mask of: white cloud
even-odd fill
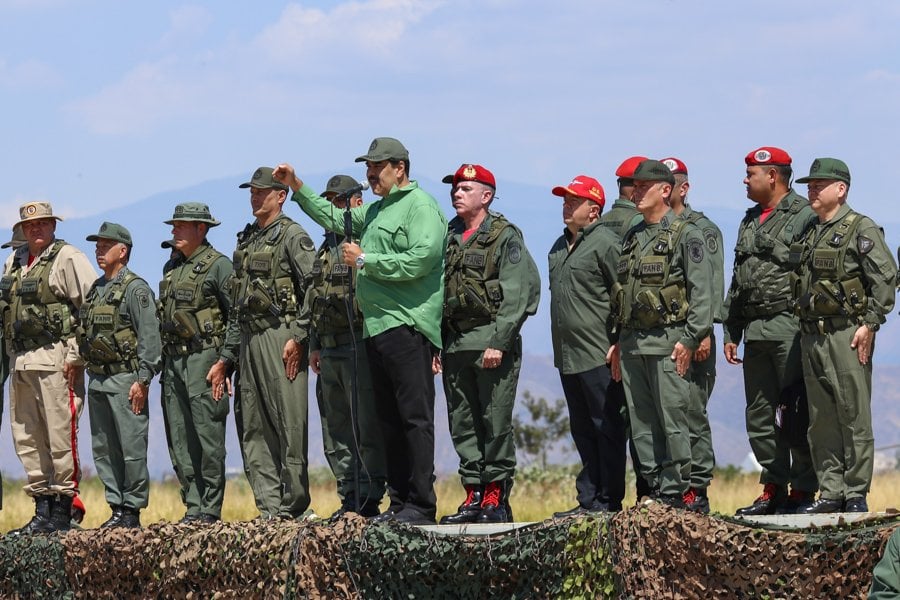
[[[174,45],[182,41],[191,40],[207,30],[213,20],[211,13],[206,7],[195,5],[186,5],[175,8],[169,15],[170,29],[161,37],[160,46],[164,47]]]
[[[12,64],[0,57],[0,87],[11,89],[29,89],[53,87],[60,83],[61,77],[51,66],[41,61],[30,59],[16,64]]]

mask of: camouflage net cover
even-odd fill
[[[871,573],[893,528],[900,524],[896,518],[798,533],[752,528],[737,522],[672,510],[656,504],[627,510],[610,519],[588,518],[550,521],[491,536],[446,536],[404,526],[374,525],[352,514],[334,522],[257,521],[198,527],[162,523],[140,530],[84,530],[61,535],[0,538],[0,597],[43,598],[699,598],[729,597],[840,598],[864,597],[871,582]]]

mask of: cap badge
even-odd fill
[[[102,232],[106,231],[108,227],[107,223],[104,222],[101,226],[100,231],[101,232]]]
[[[26,206],[24,211],[27,216],[31,216],[37,213],[37,207],[35,204],[31,204],[27,206]]]
[[[820,167],[820,163],[819,159],[815,159],[813,163],[810,170],[812,172],[818,171]]]
[[[262,169],[258,168],[254,173],[252,179],[254,180],[259,179],[263,176]]]
[[[772,157],[771,153],[766,150],[757,150],[754,155],[754,159],[758,162],[765,162],[769,161]]]
[[[677,164],[674,160],[670,159],[667,159],[663,161],[663,163],[670,171],[674,172],[677,168]]]
[[[329,181],[327,185],[327,187],[337,187],[340,182],[340,178],[337,176],[333,176]]]
[[[593,196],[597,198],[602,198],[602,195],[597,187],[591,187],[589,191],[589,193]]]
[[[372,152],[377,148],[378,144],[378,140],[376,139],[372,141],[369,148],[369,152]]]
[[[475,179],[476,175],[476,170],[473,165],[467,165],[462,174],[465,179],[470,180]]]

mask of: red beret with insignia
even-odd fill
[[[647,157],[641,156],[632,156],[622,162],[615,172],[616,177],[621,178],[633,178],[634,173],[639,164],[645,160],[647,160]]]
[[[603,207],[605,203],[605,194],[601,185],[596,179],[583,175],[578,175],[566,186],[557,186],[552,189],[552,194],[557,196],[564,197],[568,194],[593,201]]]
[[[688,175],[688,170],[685,164],[680,160],[676,158],[672,157],[661,159],[661,162],[674,174],[681,174]]]
[[[776,147],[761,147],[748,153],[745,159],[746,166],[769,165],[773,165],[788,166],[792,164],[792,159],[786,151]]]
[[[474,164],[462,164],[454,174],[445,176],[441,182],[455,185],[462,181],[475,181],[489,186],[496,189],[496,184],[494,175],[487,169],[480,165]]]

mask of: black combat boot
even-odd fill
[[[141,528],[140,519],[140,509],[122,506],[121,509],[121,516],[117,526],[124,528]]]
[[[465,501],[458,508],[457,514],[443,516],[439,523],[443,525],[448,524],[453,525],[458,524],[475,523],[481,512],[481,506],[485,489],[480,485],[464,484],[467,494]]]
[[[112,511],[112,515],[107,521],[100,525],[100,528],[112,528],[120,526],[123,513],[123,507],[118,505],[109,505]]]
[[[484,496],[481,506],[481,512],[477,519],[477,523],[503,523],[512,521],[511,509],[508,503],[508,495],[513,483],[509,480],[489,482],[485,487]]]
[[[73,496],[62,495],[56,497],[51,507],[50,524],[54,530],[63,532],[71,529],[71,516]]]
[[[739,508],[736,512],[736,516],[747,516],[770,515],[776,514],[777,510],[787,501],[787,490],[773,483],[765,483],[763,493],[758,497],[754,501],[750,506]]]
[[[45,495],[34,496],[35,508],[35,514],[31,520],[25,525],[18,529],[10,531],[8,535],[29,535],[37,533],[51,533],[55,531],[51,523],[50,517],[53,504],[53,497]]]

